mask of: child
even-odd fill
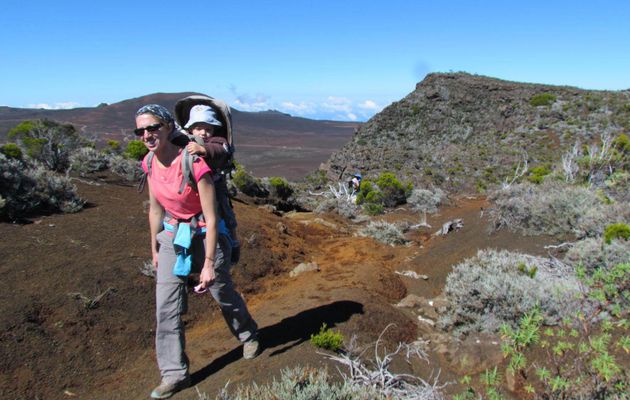
[[[227,196],[225,177],[220,173],[227,168],[227,163],[230,158],[230,147],[226,138],[216,133],[223,126],[214,109],[207,105],[199,104],[191,107],[188,121],[184,127],[195,139],[190,141],[186,146],[186,150],[191,154],[201,156],[213,171],[215,184],[217,188],[217,199],[220,209],[220,214],[224,220],[232,243],[232,263],[236,263],[240,257],[240,245],[236,232],[236,220]]]

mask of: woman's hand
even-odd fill
[[[206,151],[205,147],[198,144],[194,142],[191,142],[187,144],[186,148],[189,153],[193,155],[196,154],[201,156],[204,157],[206,156]]]
[[[208,288],[215,279],[214,262],[212,259],[206,258],[202,269],[200,275],[200,280],[199,289],[204,289]]]

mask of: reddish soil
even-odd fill
[[[392,305],[409,293],[429,298],[439,295],[452,265],[486,247],[518,249],[539,255],[546,238],[526,238],[504,231],[488,235],[488,221],[480,216],[480,207],[488,208],[483,199],[461,199],[428,220],[434,229],[409,232],[410,246],[387,247],[368,238],[352,236],[359,226],[334,215],[323,216],[306,213],[279,215],[241,200],[235,203],[243,245],[242,260],[233,270],[233,276],[258,324],[264,349],[258,358],[248,361],[241,358],[242,348],[229,332],[210,295],[191,295],[186,319],[188,352],[193,380],[198,389],[213,397],[229,380],[231,389],[241,384],[269,382],[285,367],[296,365],[325,366],[336,371],[309,342],[310,334],[317,332],[324,322],[348,338],[357,333],[360,343],[372,343],[389,323],[396,323],[386,334],[388,341],[412,341],[427,332],[417,327],[415,317]],[[160,380],[153,351],[154,320],[153,281],[138,271],[150,254],[147,219],[143,205],[147,193],[139,195],[134,188],[110,182],[97,187],[79,183],[80,192],[90,206],[78,214],[35,217],[28,225],[0,223],[0,260],[0,381],[0,399],[143,399]],[[454,380],[457,375],[441,357],[434,356],[430,365],[410,366],[415,374],[441,369],[441,380]],[[465,227],[442,238],[430,235],[451,218],[463,218]],[[289,273],[299,262],[316,262],[321,270],[289,278]],[[383,219],[418,221],[419,217],[401,208]],[[429,276],[429,280],[415,280],[395,274],[396,270],[412,270]],[[176,395],[174,399],[198,399],[195,389],[188,389]],[[80,296],[92,299],[104,294],[91,308],[86,307]]]

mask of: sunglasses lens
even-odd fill
[[[156,131],[160,129],[163,125],[162,123],[158,123],[158,124],[151,125],[144,128],[138,128],[134,129],[134,132],[136,136],[143,136],[145,130],[151,133]]]
[[[162,125],[161,123],[159,124],[157,124],[149,126],[145,128],[148,132],[154,132],[158,130],[159,130]]]

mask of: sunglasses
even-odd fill
[[[151,125],[143,128],[137,128],[133,131],[136,136],[143,136],[145,130],[150,133],[154,132],[160,129],[163,125],[163,123],[159,123]]]

